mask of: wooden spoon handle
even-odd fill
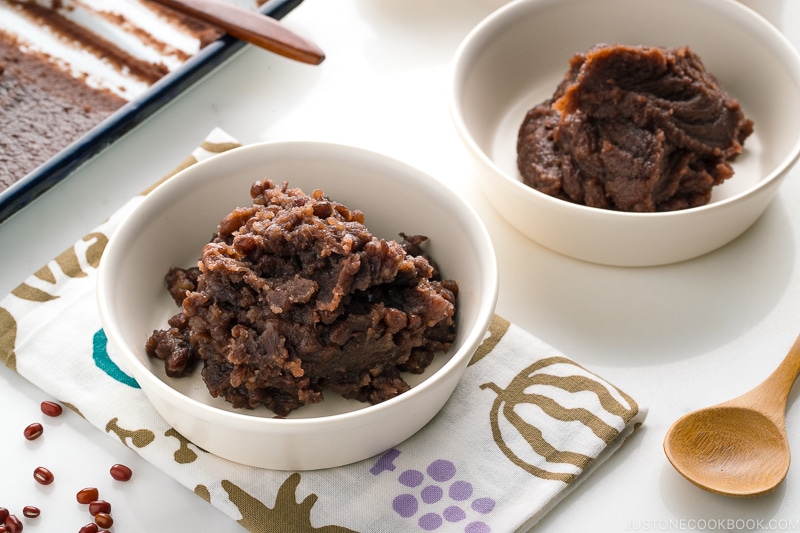
[[[771,384],[779,397],[782,399],[782,403],[785,403],[792,388],[794,383],[800,374],[800,336],[798,336],[784,359],[776,370],[767,379]]]
[[[216,0],[153,0],[155,2],[196,18],[225,31],[232,36],[297,61],[317,65],[325,59],[325,53],[312,43],[292,32],[270,17]]]
[[[786,356],[777,368],[758,386],[741,397],[744,400],[740,403],[750,403],[765,414],[773,413],[771,417],[781,428],[785,425],[784,417],[788,396],[795,382],[800,374],[800,336],[798,336],[789,350]]]

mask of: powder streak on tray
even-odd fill
[[[173,70],[198,51],[203,44],[218,37],[219,33],[149,2],[136,0],[109,2],[101,0],[18,1],[14,0],[0,0],[0,29],[15,36],[21,48],[27,52],[44,55],[64,70],[93,87],[107,89],[128,100],[140,95],[149,85],[168,72]]]
[[[207,44],[221,36],[220,31],[146,0],[0,0],[0,122],[4,125],[0,133],[0,194],[64,149],[119,108],[145,94],[156,81],[179,68]],[[241,7],[256,9],[264,0],[227,0]]]

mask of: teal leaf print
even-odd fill
[[[125,373],[110,359],[107,350],[107,338],[102,328],[93,335],[93,359],[96,366],[112,378],[121,383],[137,389],[140,387],[136,380]]]

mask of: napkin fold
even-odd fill
[[[157,414],[134,379],[127,375],[108,350],[95,301],[95,277],[103,249],[120,221],[142,200],[140,195],[119,209],[110,219],[41,268],[0,301],[0,361],[78,413],[98,429],[121,442],[253,532],[317,531],[402,532],[427,531],[478,533],[519,531],[531,527],[593,470],[618,449],[644,419],[647,413],[632,397],[497,314],[450,400],[435,418],[414,436],[377,456],[347,466],[317,471],[291,472],[263,470],[234,463],[205,452],[176,432]],[[216,128],[178,169],[240,145],[224,132]]]

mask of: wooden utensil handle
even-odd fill
[[[800,336],[798,336],[785,357],[778,367],[759,385],[735,400],[737,404],[754,406],[765,414],[769,415],[781,427],[785,426],[784,413],[788,396],[795,382],[800,374]]]
[[[221,29],[235,37],[297,61],[317,65],[325,59],[324,52],[312,43],[290,31],[272,18],[229,4],[215,0],[153,0],[160,4],[189,15]]]

